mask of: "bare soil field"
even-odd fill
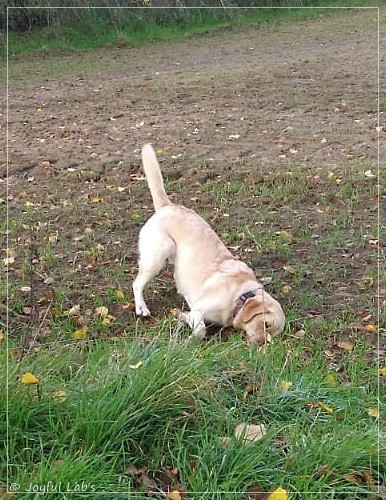
[[[7,199],[9,211],[8,251],[2,243],[3,261],[8,259],[13,335],[18,338],[21,323],[38,322],[40,335],[50,335],[54,329],[45,322],[73,304],[108,300],[109,290],[123,290],[126,304],[110,304],[112,314],[122,317],[121,329],[114,329],[114,337],[136,323],[131,303],[131,282],[136,270],[136,243],[140,227],[152,211],[150,195],[140,170],[140,147],[150,141],[158,151],[171,198],[193,208],[206,218],[234,252],[252,265],[260,276],[272,276],[274,292],[284,305],[292,325],[291,333],[301,329],[303,318],[332,318],[348,310],[357,323],[337,333],[350,338],[363,334],[367,323],[376,323],[377,292],[385,299],[384,287],[377,288],[378,203],[382,207],[386,194],[384,184],[377,186],[378,132],[382,140],[385,132],[377,130],[378,48],[376,10],[348,10],[302,23],[241,27],[135,48],[127,45],[86,52],[15,57],[9,60],[9,190],[6,194],[5,165],[0,186],[4,212]],[[168,269],[147,292],[156,318],[180,304]],[[383,122],[385,82],[381,80],[380,118]],[[381,31],[381,43],[385,42],[385,30]]]

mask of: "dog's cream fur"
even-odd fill
[[[259,343],[266,341],[269,335],[275,335],[283,330],[285,318],[280,304],[267,293],[257,281],[253,272],[246,264],[234,258],[209,225],[197,214],[192,210],[172,203],[165,192],[160,168],[154,151],[151,145],[147,144],[142,149],[143,166],[151,193],[156,213],[146,222],[140,233],[139,242],[139,272],[133,284],[133,288],[137,315],[148,316],[150,312],[143,297],[143,290],[147,282],[153,278],[162,268],[167,260],[174,264],[174,276],[178,292],[183,295],[190,308],[190,313],[181,313],[180,319],[189,324],[195,336],[203,339],[207,333],[205,323],[213,323],[224,326],[233,326],[244,330],[249,341]],[[236,307],[240,296],[251,289],[255,292],[255,297],[247,298],[238,311]]]

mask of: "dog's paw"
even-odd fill
[[[151,314],[149,310],[145,304],[141,304],[137,306],[136,307],[136,314],[137,316],[141,316],[146,317],[151,315],[149,314]]]
[[[204,324],[200,324],[194,329],[193,333],[193,337],[199,340],[203,340],[206,336],[207,331],[205,326]]]

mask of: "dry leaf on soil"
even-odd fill
[[[341,340],[343,341],[339,341],[337,344],[338,347],[349,352],[352,352],[354,345],[351,341],[347,340]]]
[[[108,308],[104,306],[100,306],[95,309],[95,314],[101,318],[106,318],[108,315]]]

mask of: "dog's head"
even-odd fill
[[[253,343],[260,344],[265,342],[269,339],[268,335],[273,336],[279,334],[283,330],[285,322],[285,316],[279,302],[274,299],[266,292],[262,290],[260,294],[247,299],[241,309],[236,315],[233,322],[234,327],[243,329],[246,332],[247,340]]]

